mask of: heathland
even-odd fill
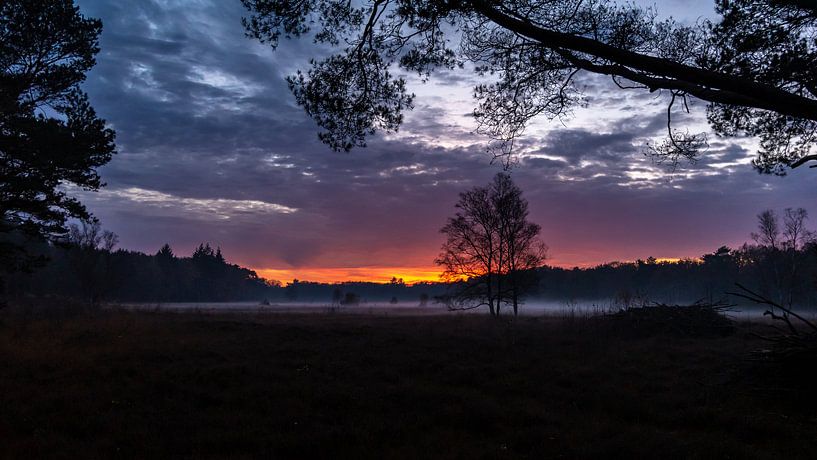
[[[622,317],[526,317],[513,320],[476,315],[402,316],[328,314],[217,314],[103,310],[81,313],[50,308],[0,310],[0,432],[5,457],[192,457],[519,458],[615,456],[621,458],[812,458],[817,448],[817,422],[813,392],[806,391],[810,371],[781,375],[778,369],[757,360],[757,351],[769,346],[757,336],[768,332],[766,323],[734,323],[721,329],[681,330],[647,322],[629,323]]]

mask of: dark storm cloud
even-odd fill
[[[275,52],[243,36],[240,1],[213,2],[80,0],[82,13],[104,19],[102,50],[85,86],[96,108],[117,130],[120,154],[101,172],[109,187],[99,193],[82,195],[106,226],[120,234],[123,246],[153,252],[166,241],[183,254],[203,240],[222,245],[230,259],[255,267],[397,265],[430,265],[441,240],[437,231],[451,211],[460,191],[488,181],[500,168],[489,163],[484,139],[472,133],[470,89],[474,77],[461,71],[445,73],[425,87],[412,85],[418,92],[417,106],[399,133],[370,139],[369,148],[335,154],[317,141],[317,128],[295,104],[283,78],[317,53],[309,40],[286,42]],[[709,155],[695,165],[686,165],[667,180],[667,170],[644,155],[645,142],[665,133],[664,101],[646,93],[622,93],[595,76],[585,80],[593,115],[580,111],[564,128],[554,123],[519,140],[520,164],[511,171],[531,202],[534,219],[543,225],[556,262],[582,262],[647,256],[697,255],[702,250],[737,241],[752,229],[753,215],[763,207],[800,206],[815,202],[814,176],[798,171],[786,180],[756,175],[745,163],[750,152],[730,141],[712,138]]]

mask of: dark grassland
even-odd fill
[[[802,458],[817,456],[817,426],[813,390],[803,393],[782,390],[746,359],[750,352],[766,345],[749,334],[761,326],[742,325],[729,337],[692,338],[669,334],[627,336],[599,319],[524,318],[512,323],[474,315],[442,317],[386,317],[355,315],[212,315],[109,311],[47,319],[21,311],[0,313],[0,455],[11,458],[188,457],[203,458],[240,457],[509,458],[527,457]]]

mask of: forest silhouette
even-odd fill
[[[223,302],[228,301],[337,303],[348,293],[359,297],[358,302],[386,302],[394,298],[403,303],[420,305],[437,302],[450,306],[450,297],[465,288],[473,290],[473,282],[483,285],[478,276],[470,282],[459,280],[407,284],[396,278],[389,283],[354,282],[322,283],[295,280],[288,283],[260,278],[254,271],[229,262],[219,249],[202,242],[190,256],[179,256],[166,244],[153,255],[110,247],[106,246],[98,223],[74,227],[77,240],[60,245],[42,244],[27,250],[49,260],[49,264],[30,273],[16,273],[9,278],[9,298],[16,299],[37,296],[81,299],[88,302]],[[732,249],[724,246],[699,257],[672,261],[659,261],[652,257],[629,262],[611,262],[588,268],[568,268],[543,265],[523,270],[527,285],[520,308],[524,311],[524,301],[549,300],[567,305],[573,301],[607,301],[623,307],[652,302],[679,303],[699,301],[736,301],[725,293],[735,290],[735,283],[750,286],[785,305],[809,309],[817,307],[817,247],[803,211],[788,209],[782,219],[770,209],[759,214],[757,232],[751,232],[757,241]]]

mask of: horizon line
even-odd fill
[[[389,284],[394,277],[407,285],[411,285],[430,282],[441,283],[441,270],[434,266],[391,266],[387,267],[373,266],[358,266],[352,267],[298,268],[293,269],[259,268],[248,267],[260,277],[268,281],[277,281],[285,285],[290,284],[297,280],[301,282],[311,282],[327,284],[362,283]],[[632,260],[615,260],[596,263],[591,262],[579,264],[545,264],[541,267],[563,268],[568,270],[577,269],[584,269],[613,264],[634,264],[641,260],[647,260],[654,257],[656,263],[677,263],[685,261],[702,262],[701,256],[689,257],[671,257],[661,258],[649,256]]]

